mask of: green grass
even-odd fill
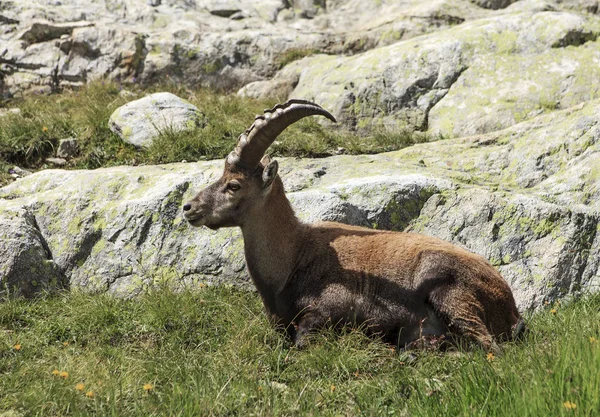
[[[22,112],[0,117],[0,185],[9,181],[8,171],[15,165],[32,170],[45,168],[45,159],[54,155],[60,139],[74,137],[79,140],[80,150],[79,155],[68,162],[67,168],[91,169],[105,166],[151,164],[221,158],[227,155],[234,147],[240,134],[251,125],[255,116],[276,103],[269,101],[258,101],[204,89],[191,90],[172,83],[141,90],[135,86],[128,86],[131,95],[126,99],[121,93],[121,86],[112,82],[92,82],[79,90],[64,90],[61,94],[29,96],[0,104],[4,107],[18,107]],[[149,149],[138,149],[125,143],[115,134],[108,129],[108,120],[114,110],[127,102],[157,91],[169,91],[195,104],[206,117],[207,124],[184,132],[174,132],[166,128]],[[341,147],[349,154],[372,153],[394,150],[420,142],[432,140],[427,134],[403,129],[395,131],[377,131],[372,136],[360,137],[351,133],[323,127],[313,118],[303,120],[287,129],[278,139],[278,143],[269,151],[275,156],[319,157],[334,154]]]
[[[267,324],[258,295],[229,288],[206,287],[195,292],[174,293],[160,289],[129,301],[104,295],[87,295],[75,292],[49,296],[32,301],[18,299],[4,300],[0,305],[0,409],[11,415],[52,415],[177,416],[224,415],[254,416],[304,415],[497,416],[595,416],[600,408],[600,294],[540,312],[530,320],[531,331],[523,342],[504,345],[504,354],[489,359],[485,351],[439,353],[435,352],[395,353],[389,346],[350,330],[337,335],[325,330],[304,350],[293,348],[287,340]],[[52,374],[53,370],[69,373],[67,377]],[[153,386],[151,390],[144,390],[145,383]],[[77,384],[84,384],[83,391],[77,390]],[[564,407],[574,403],[574,410]]]

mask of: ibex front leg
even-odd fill
[[[300,349],[306,346],[308,339],[308,335],[318,329],[325,327],[328,322],[330,322],[330,318],[325,314],[318,310],[310,308],[309,310],[300,317],[295,325],[295,330],[292,339],[296,347]]]

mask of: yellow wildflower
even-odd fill
[[[52,375],[58,376],[60,373],[61,372],[57,369],[55,369],[52,371]]]
[[[48,132],[48,127],[44,126],[43,128],[42,126],[42,131],[44,132]]]
[[[553,314],[556,314],[557,313],[557,309],[554,308],[549,311]]]
[[[577,406],[576,404],[569,401],[567,401],[563,403],[563,406],[567,409],[572,410],[576,408]]]
[[[60,376],[64,378],[67,378],[69,376],[68,372],[64,371],[62,371],[59,373],[59,377]]]
[[[76,383],[75,389],[79,391],[83,391],[85,387],[86,386],[82,383],[78,383],[77,385]]]
[[[69,344],[69,343],[65,341],[64,343],[63,341],[63,346],[67,347]]]
[[[148,384],[148,383],[143,385],[143,389],[147,392],[151,391],[152,389],[153,391],[154,386],[152,384]]]
[[[86,397],[91,398],[95,397],[94,396],[94,393],[91,391],[89,391],[85,393]]]
[[[488,362],[492,362],[495,358],[495,355],[493,353],[489,352],[487,355],[487,360]]]
[[[330,388],[330,390],[332,393],[336,390],[336,386],[335,385],[331,385]]]
[[[14,350],[21,350],[21,344],[16,344],[13,346]]]

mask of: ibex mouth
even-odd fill
[[[204,225],[205,221],[205,219],[203,215],[199,215],[193,216],[195,215],[188,215],[187,213],[183,215],[183,216],[191,226],[198,227],[200,227]]]

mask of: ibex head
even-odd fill
[[[277,161],[272,161],[264,153],[281,132],[290,125],[305,117],[313,115],[323,115],[335,123],[335,118],[328,112],[316,104],[302,100],[291,100],[286,103],[265,111],[263,115],[257,116],[251,127],[239,137],[238,145],[226,158],[224,171],[220,179],[200,192],[190,201],[183,206],[184,217],[194,227],[206,226],[214,230],[223,227],[242,226],[248,215],[260,209],[273,190],[275,183],[282,189],[281,183],[277,176],[278,166]]]

